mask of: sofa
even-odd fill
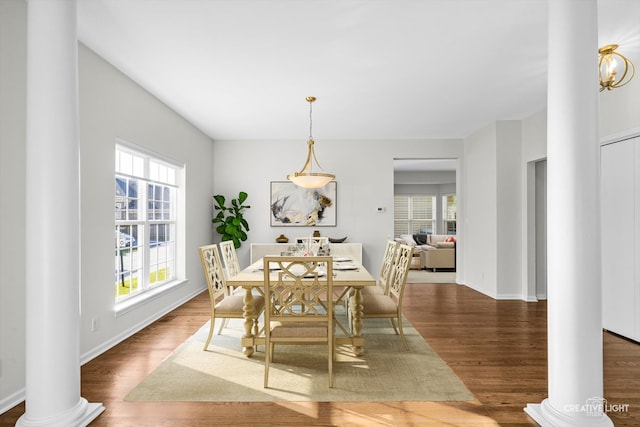
[[[414,235],[402,235],[394,240],[406,244],[414,248],[414,259],[411,265],[411,269],[430,269],[434,271],[441,269],[456,270],[456,236],[452,235],[418,234]]]

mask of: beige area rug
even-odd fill
[[[269,388],[263,388],[264,365],[264,346],[250,358],[243,356],[240,344],[243,329],[241,320],[232,319],[221,335],[215,335],[207,352],[202,350],[208,331],[208,323],[178,348],[154,371],[126,396],[125,401],[215,401],[219,402],[318,401],[466,401],[475,399],[464,385],[407,321],[403,324],[411,351],[404,350],[400,337],[394,334],[387,319],[372,319],[365,321],[365,351],[362,357],[354,357],[350,346],[339,346],[336,350],[336,360],[334,364],[334,389],[328,388],[326,346],[277,346],[269,375]]]
[[[435,272],[428,270],[410,270],[407,279],[407,283],[456,283],[456,271]]]

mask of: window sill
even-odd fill
[[[177,280],[164,284],[145,292],[140,295],[133,297],[121,302],[116,303],[115,308],[115,316],[116,318],[132,311],[139,307],[148,303],[164,295],[164,294],[187,284],[189,280],[184,279],[180,280]]]

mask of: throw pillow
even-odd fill
[[[406,234],[404,235],[400,235],[400,238],[404,240],[408,246],[415,247],[416,245],[416,243],[412,235]]]

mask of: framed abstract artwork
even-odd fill
[[[271,227],[282,226],[336,226],[336,219],[337,183],[332,181],[322,188],[308,189],[300,187],[288,181],[272,181],[270,191],[270,223]]]

